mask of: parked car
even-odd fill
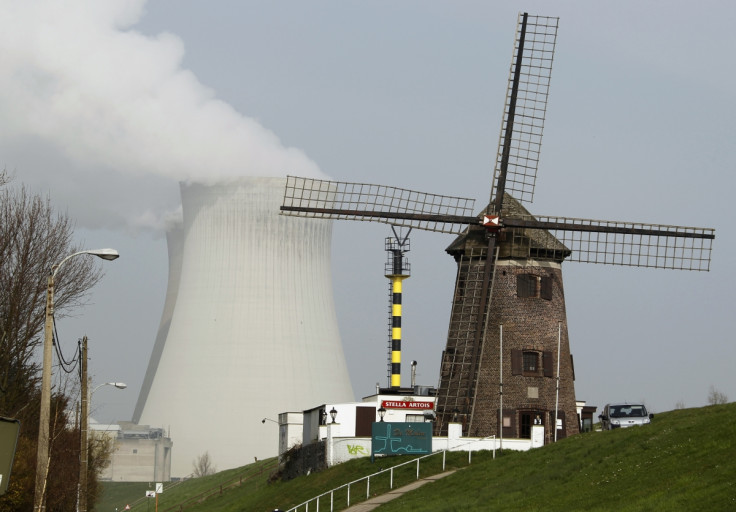
[[[602,430],[611,430],[617,428],[624,428],[634,426],[639,426],[649,424],[654,415],[648,413],[646,407],[642,404],[611,403],[604,406],[602,412],[599,416],[601,424]]]

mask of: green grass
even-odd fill
[[[126,504],[132,503],[145,495],[145,491],[149,489],[149,483],[129,482],[118,482],[114,483],[108,482],[102,482],[102,497],[95,507],[95,510],[108,512],[107,511],[123,510]]]
[[[270,474],[276,468],[276,459],[272,458],[239,468],[224,471],[205,477],[178,482],[164,482],[164,492],[158,496],[158,508],[160,512],[174,507],[179,511],[179,505],[223,489],[223,493],[231,492],[232,487],[238,486],[256,491],[265,485]],[[144,497],[147,490],[154,490],[155,482],[103,482],[103,496],[94,509],[99,512],[122,511],[128,503],[133,511],[155,510],[156,500]]]
[[[466,453],[448,454],[448,468],[461,468],[454,474],[382,506],[381,511],[423,511],[434,512],[464,510],[587,511],[736,510],[736,403],[695,409],[678,410],[657,415],[650,426],[575,436],[528,452],[506,451],[494,460],[488,452],[474,453],[469,467]],[[411,458],[392,458],[375,460],[360,459],[287,482],[268,483],[269,469],[257,473],[273,460],[182,483],[159,496],[159,511],[179,510],[178,503],[246,474],[254,475],[240,485],[213,496],[205,502],[184,509],[189,512],[271,511],[277,506],[284,510],[340,485]],[[128,501],[125,493],[133,493],[136,498],[144,494],[148,484],[107,483],[104,500],[96,509],[101,512],[111,511]],[[394,488],[413,481],[416,465],[410,465],[394,473]],[[421,477],[441,471],[441,455],[421,463]],[[371,480],[371,495],[383,493],[389,488],[386,476]],[[351,487],[351,504],[366,498],[365,484]],[[335,510],[340,510],[346,499],[344,491],[335,495]],[[152,502],[143,501],[132,510],[154,510]],[[329,511],[329,498],[324,498],[319,509]]]
[[[736,462],[734,448],[736,437],[736,404],[695,409],[679,410],[657,415],[650,426],[575,436],[544,448],[522,453],[509,454],[496,461],[484,461],[428,486],[424,486],[421,493],[409,494],[381,508],[382,511],[507,510],[544,511],[557,510],[616,511],[679,510],[736,510]]]

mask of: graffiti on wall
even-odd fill
[[[432,450],[432,423],[401,423],[373,422],[372,427],[372,455],[430,454]]]
[[[369,454],[367,450],[364,446],[360,445],[352,445],[348,444],[347,447],[348,453],[352,456],[368,456]]]

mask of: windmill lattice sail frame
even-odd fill
[[[494,173],[492,191],[497,191],[500,177],[505,174],[504,183],[506,191],[523,203],[532,202],[534,193],[551,78],[553,60],[556,43],[559,18],[553,17],[526,15],[526,23],[521,23],[525,14],[519,14],[507,90],[504,103],[504,110],[499,139],[499,148],[505,149],[498,152]],[[523,51],[523,57],[518,65],[514,57]]]
[[[666,269],[709,271],[714,230],[707,228],[550,216],[533,216],[522,211],[502,218],[499,233],[515,257],[533,259],[548,258],[587,263]],[[281,214],[302,217],[380,222],[392,225],[459,235],[470,225],[480,225],[482,215],[473,215],[475,200],[462,197],[439,195],[382,185],[335,181],[289,176],[287,178]],[[514,200],[507,197],[503,205],[512,205]]]
[[[589,263],[624,266],[678,270],[709,271],[714,230],[710,228],[691,227],[602,220],[544,216],[529,216],[525,219],[504,219],[505,228],[501,234],[513,253],[502,255],[533,259],[544,258]],[[524,224],[540,228],[524,227]]]
[[[391,225],[459,235],[467,224],[477,222],[477,217],[473,214],[476,200],[465,198],[427,193],[389,186],[359,183],[332,181],[292,176],[288,176],[281,211],[285,215],[317,218],[382,222]]]

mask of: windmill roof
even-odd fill
[[[502,228],[497,239],[497,244],[499,248],[499,258],[526,258],[551,259],[562,262],[572,251],[547,230],[530,228]],[[487,245],[486,229],[480,225],[471,225],[446,248],[447,253],[454,254],[465,251],[471,248],[479,248]],[[504,194],[500,219],[508,218],[533,220],[534,216],[517,200],[508,194]],[[487,212],[493,210],[490,203],[478,216],[479,220]]]

